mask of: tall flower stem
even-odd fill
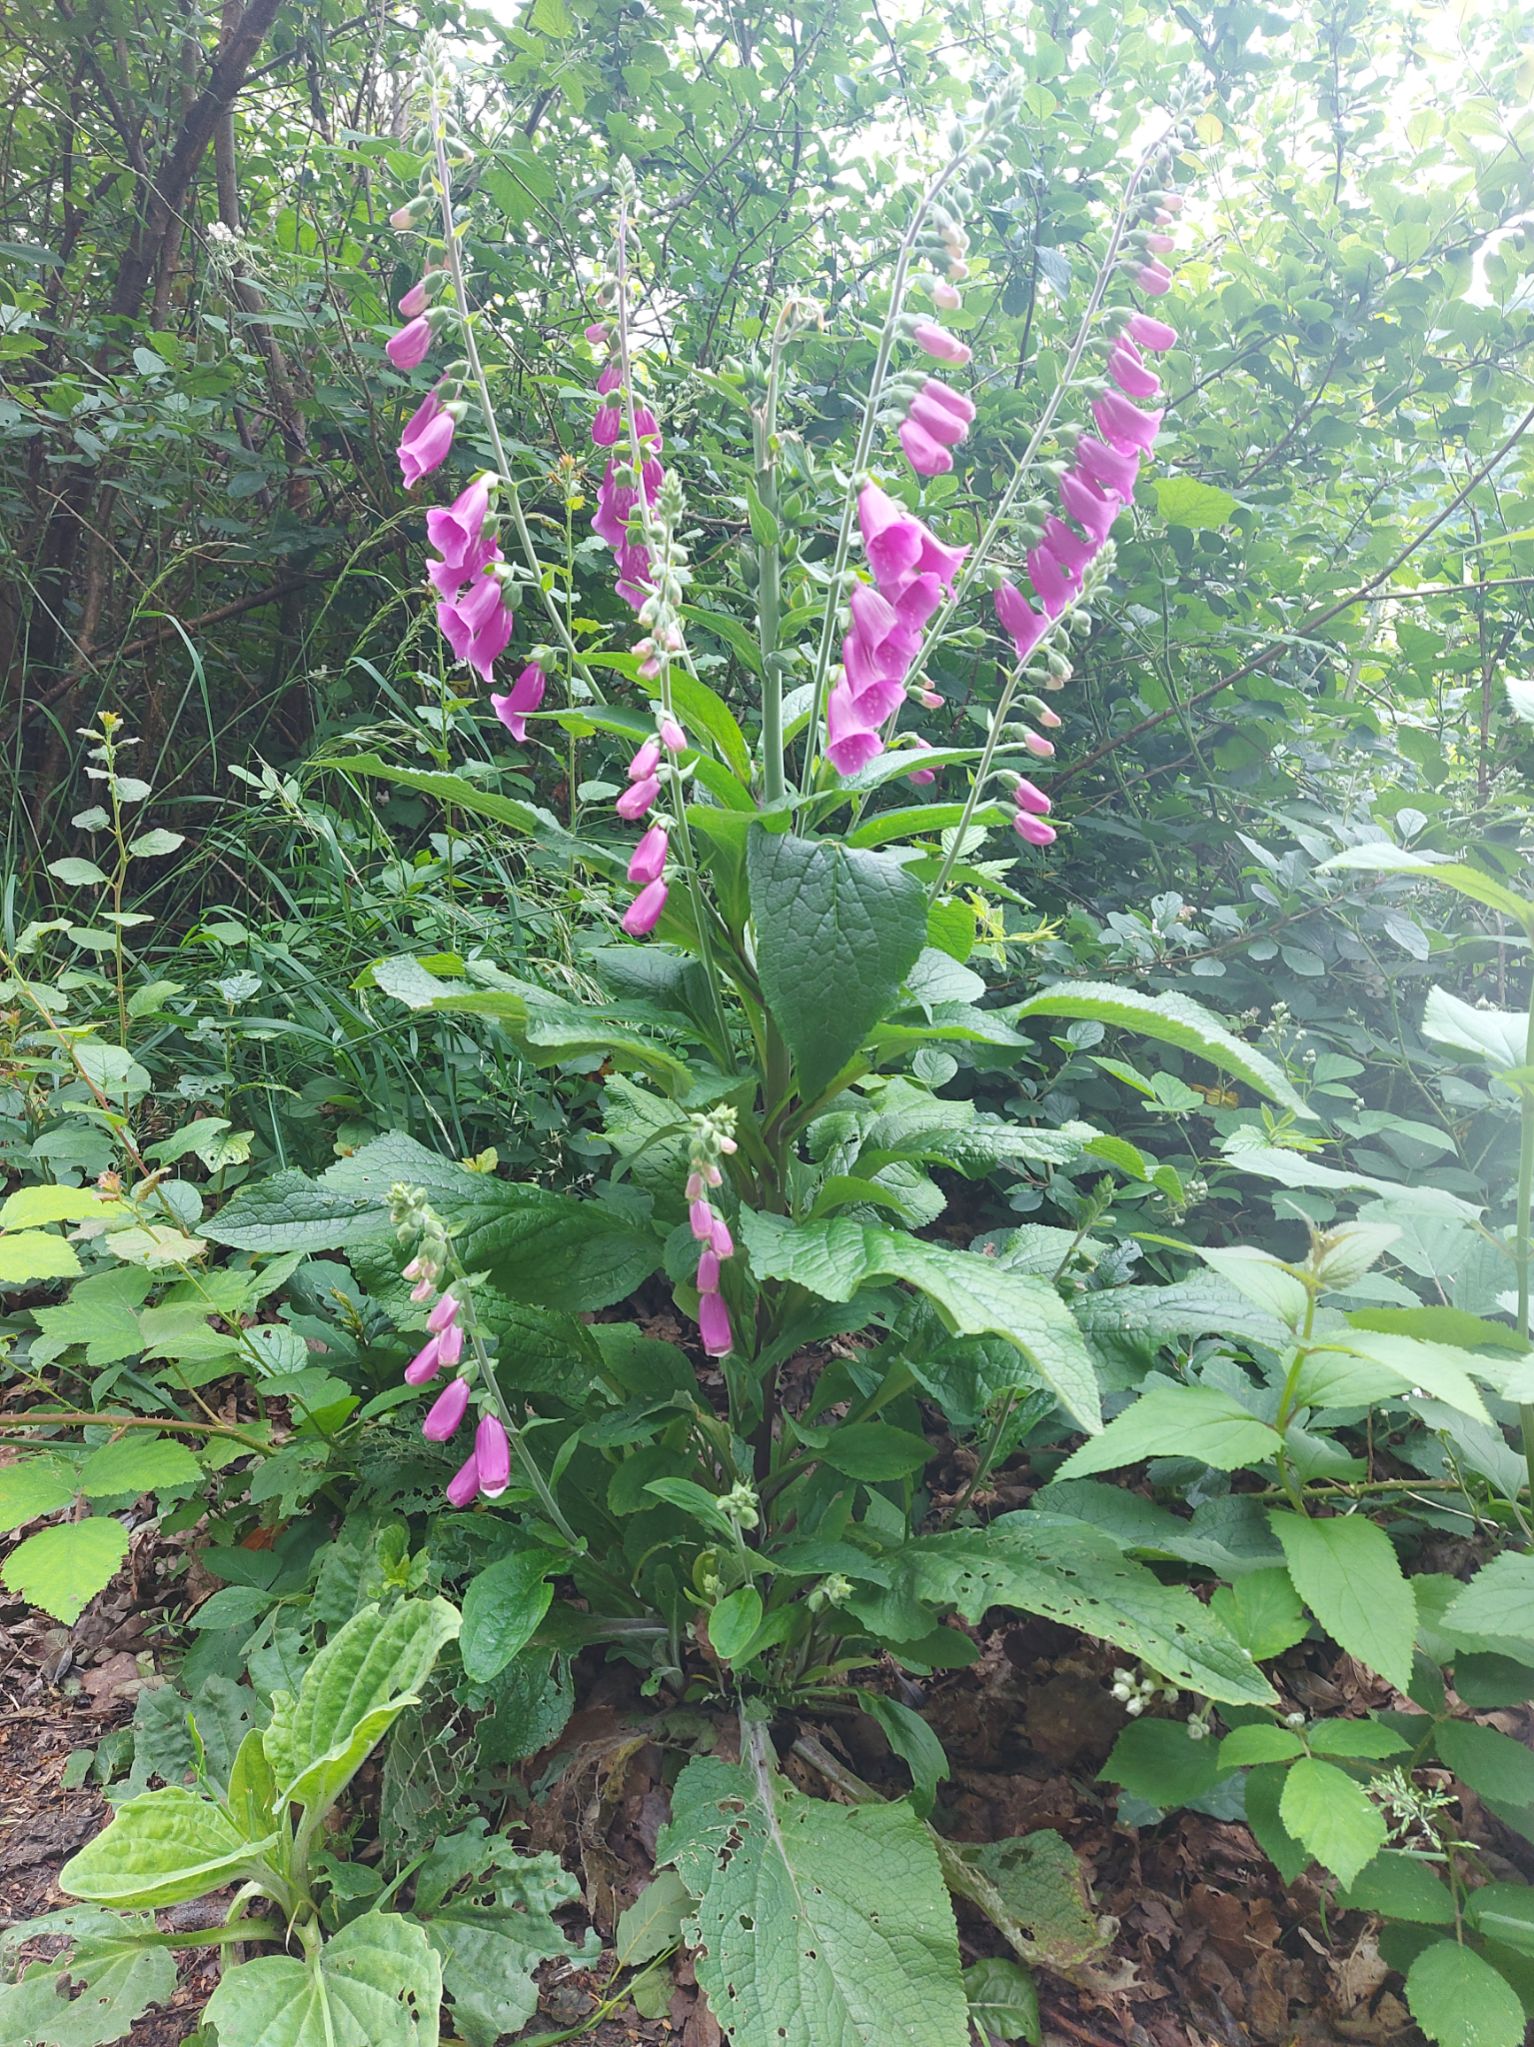
[[[764,795],[769,806],[780,802],[785,794],[783,723],[783,677],[778,645],[781,614],[781,545],[777,530],[771,530],[765,540],[758,539],[758,633],[763,675],[763,705],[762,726]],[[773,335],[764,402],[759,412],[753,412],[757,492],[768,529],[776,529],[778,513],[777,466],[777,424],[786,315],[781,314]]]
[[[1526,1349],[1530,1347],[1531,1266],[1534,1262],[1534,1148],[1534,1091],[1526,1080],[1519,1084],[1520,1118],[1520,1143],[1514,1254],[1517,1279],[1517,1329]],[[1520,1430],[1530,1490],[1530,1506],[1534,1511],[1534,1401],[1520,1404]],[[1524,1070],[1534,1067],[1534,974],[1530,976]],[[1534,941],[1534,925],[1530,926],[1530,938]]]
[[[543,567],[504,445],[480,354],[468,297],[459,230],[453,216],[452,181],[443,113],[440,104],[433,109],[434,156],[441,208],[445,258],[461,329],[466,360],[477,395],[481,414],[493,448],[500,487],[499,498],[509,511],[525,563],[549,621],[570,662],[597,701],[605,701],[605,694],[576,646],[552,587],[545,587]]]

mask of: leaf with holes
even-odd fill
[[[1111,1537],[1085,1521],[1029,1510],[1000,1516],[983,1530],[955,1530],[915,1540],[901,1554],[906,1589],[916,1597],[955,1608],[965,1620],[977,1624],[989,1606],[1008,1606],[1046,1616],[1126,1650],[1184,1689],[1227,1703],[1272,1705],[1277,1697],[1249,1654],[1186,1588],[1162,1584],[1149,1569],[1125,1556]]]
[[[0,2039],[24,2047],[101,2047],[120,2038],[151,2004],[167,2004],[176,1990],[177,1974],[174,1959],[167,1947],[145,1944],[157,1931],[151,1921],[83,1910],[51,1915],[37,1929],[66,1931],[75,1937],[73,1947],[60,1956],[31,1965],[18,1983],[0,1988]],[[11,1928],[11,1939],[27,1929]]]
[[[442,1981],[439,1961],[420,1926],[396,1914],[370,1912],[344,1926],[334,1937],[315,1946],[304,1959],[280,1955],[263,1956],[226,1969],[206,2009],[206,2018],[221,2040],[243,2047],[437,2047]]]
[[[781,1777],[765,1757],[745,1766],[702,1757],[686,1764],[673,1793],[672,1819],[658,1846],[658,1860],[672,1864],[697,1903],[685,1932],[710,2009],[738,2047],[863,2047],[866,2042],[901,2042],[903,2047],[968,2047],[968,2026],[954,1917],[931,1836],[904,1801],[843,1807],[807,1797]]]

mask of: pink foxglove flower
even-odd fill
[[[627,822],[636,822],[652,807],[659,793],[659,781],[654,775],[630,784],[616,800],[614,807],[617,814]]]
[[[1087,568],[1098,552],[1097,542],[1081,539],[1059,515],[1051,514],[1044,521],[1041,544],[1059,564],[1075,586],[1080,586]]]
[[[546,690],[546,678],[541,668],[530,663],[520,674],[508,693],[491,695],[490,702],[497,718],[520,744],[527,741],[527,718],[539,708]]]
[[[930,785],[936,782],[936,770],[924,767],[911,772],[906,779],[915,785]],[[911,750],[918,752],[932,752],[931,744],[923,738],[913,735],[909,743]]]
[[[632,758],[627,767],[627,778],[631,781],[644,780],[655,774],[660,763],[661,749],[658,739],[652,738],[645,741]]]
[[[443,405],[433,390],[417,409],[403,431],[397,452],[404,483],[407,489],[438,468],[451,450],[456,428],[456,414],[451,408]]]
[[[482,476],[475,478],[448,507],[430,508],[426,518],[428,541],[442,555],[442,562],[429,565],[430,578],[443,596],[449,596],[490,558],[487,549],[493,550],[494,542],[485,542],[484,528],[490,505],[490,478]]]
[[[622,417],[621,408],[615,404],[603,404],[594,414],[591,427],[591,439],[595,445],[610,448],[616,446],[622,432]]]
[[[639,938],[647,935],[653,930],[664,910],[669,888],[663,879],[656,879],[645,886],[629,905],[622,919],[622,927],[629,936]]]
[[[425,282],[423,278],[408,289],[397,302],[398,312],[408,320],[418,317],[427,311],[427,295]]]
[[[1131,315],[1124,330],[1128,338],[1138,346],[1159,353],[1170,349],[1177,340],[1177,331],[1169,324],[1147,313],[1137,311]]]
[[[426,1384],[438,1374],[443,1364],[440,1349],[441,1338],[433,1336],[417,1353],[405,1369],[403,1376],[405,1383],[414,1386]]]
[[[998,620],[1004,630],[1012,637],[1019,660],[1025,660],[1046,631],[1050,620],[1033,608],[1013,584],[1003,584],[995,591],[993,601]]]
[[[1071,469],[1059,481],[1059,495],[1064,508],[1080,527],[1100,545],[1107,537],[1121,507],[1118,498],[1105,495],[1080,469]]]
[[[1056,750],[1053,743],[1032,730],[1025,730],[1023,737],[1026,748],[1039,759],[1053,759]]]
[[[504,1493],[509,1485],[510,1467],[509,1443],[504,1426],[495,1414],[485,1414],[478,1422],[475,1440],[475,1459],[478,1469],[478,1490],[484,1497],[494,1499]]]
[[[596,322],[585,326],[584,333],[586,340],[594,346],[598,346],[606,342],[608,330],[604,322]]]
[[[1153,258],[1142,266],[1136,273],[1136,282],[1148,295],[1157,297],[1165,295],[1170,289],[1173,281],[1171,272],[1160,261]]]
[[[1145,245],[1148,251],[1155,255],[1163,255],[1172,251],[1175,245],[1173,236],[1163,231],[1156,231],[1145,234]]]
[[[700,1253],[697,1272],[697,1287],[700,1294],[716,1293],[719,1289],[720,1271],[720,1261],[712,1249],[708,1248]]]
[[[493,678],[493,664],[509,642],[514,622],[496,576],[482,574],[461,597],[437,605],[438,623],[455,656],[475,669],[487,682]]]
[[[968,547],[952,547],[938,541],[920,519],[905,510],[877,485],[870,483],[859,493],[858,514],[865,552],[880,591],[894,601],[914,576],[932,572],[943,585],[951,586],[968,552]]]
[[[1027,843],[1036,847],[1046,846],[1054,842],[1057,836],[1055,829],[1040,819],[1021,812],[1014,818],[1014,828]]]
[[[418,367],[427,355],[432,340],[432,327],[429,319],[424,313],[412,319],[402,328],[392,335],[385,345],[386,353],[396,369],[404,372]]]
[[[952,470],[954,463],[950,450],[909,417],[898,426],[897,434],[901,447],[912,467],[918,475],[929,477]]]
[[[423,1421],[421,1432],[427,1440],[440,1443],[448,1441],[462,1422],[470,1396],[470,1384],[467,1379],[459,1378],[450,1382],[436,1398]],[[473,1491],[477,1491],[477,1480]]]
[[[718,1258],[723,1262],[733,1256],[735,1247],[731,1233],[723,1218],[715,1214],[713,1218],[710,1240],[711,1247]]]
[[[918,319],[911,328],[911,340],[935,359],[954,366],[966,366],[972,360],[972,352],[968,345],[937,323],[927,319]]]
[[[462,1355],[465,1341],[463,1328],[458,1322],[452,1322],[441,1331],[437,1338],[438,1361],[441,1366],[448,1368],[457,1367]]]
[[[622,381],[621,365],[616,357],[605,365],[598,378],[596,385],[596,391],[600,396],[605,397],[617,390]]]
[[[1109,391],[1093,400],[1091,409],[1099,430],[1105,440],[1126,452],[1147,452],[1154,442],[1163,417],[1163,411],[1146,412],[1134,405],[1119,392]]]
[[[1048,618],[1052,620],[1063,611],[1074,595],[1075,583],[1052,553],[1041,544],[1029,549],[1026,555],[1026,564],[1030,580]]]
[[[711,1205],[706,1199],[697,1199],[689,1202],[688,1219],[690,1233],[697,1242],[706,1243],[711,1240],[715,1217]]]
[[[727,1356],[733,1348],[733,1334],[728,1309],[721,1295],[717,1293],[706,1293],[700,1296],[699,1309],[699,1326],[705,1353],[711,1357]]]
[[[457,1296],[452,1293],[445,1293],[433,1308],[427,1318],[427,1330],[434,1334],[439,1334],[458,1319],[459,1303]]]
[[[1160,379],[1142,361],[1137,350],[1132,350],[1132,345],[1120,342],[1112,351],[1108,359],[1108,372],[1121,391],[1136,399],[1150,399],[1159,395],[1161,388]]]
[[[446,1499],[451,1506],[461,1509],[469,1506],[478,1495],[480,1488],[480,1478],[476,1452],[472,1452],[445,1488]]]
[[[827,711],[828,739],[826,754],[839,775],[851,776],[874,760],[884,750],[881,729],[883,719],[859,708],[858,699],[844,680],[834,685],[829,695]]]
[[[1024,777],[1018,777],[1013,794],[1014,803],[1018,811],[1036,816],[1047,815],[1053,807],[1047,794],[1031,781]]]
[[[953,284],[945,280],[940,280],[933,285],[932,295],[934,303],[939,309],[950,310],[958,308],[962,301],[960,292]]]
[[[675,718],[668,715],[662,719],[659,729],[659,737],[666,750],[674,755],[681,752],[687,745],[686,733]]]
[[[406,203],[396,208],[389,214],[389,224],[398,232],[407,232],[414,226],[415,216],[415,208],[413,203]]]
[[[918,425],[935,440],[948,447],[956,446],[963,440],[974,418],[974,407],[969,401],[934,379],[929,379],[912,402],[907,415],[911,422]]]
[[[1132,500],[1140,460],[1136,453],[1112,446],[1087,434],[1077,442],[1076,467],[1103,492],[1112,494],[1126,504]]]
[[[661,825],[652,825],[636,844],[627,869],[627,877],[631,883],[642,887],[659,880],[664,871],[669,849],[668,833]]]

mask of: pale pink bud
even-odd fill
[[[1043,847],[1054,842],[1057,835],[1053,827],[1036,817],[1020,813],[1014,819],[1014,828],[1027,843],[1036,847]]]
[[[397,302],[399,312],[407,319],[415,318],[426,311],[428,303],[425,282],[421,280],[411,287]]]
[[[707,1243],[712,1239],[715,1219],[711,1206],[706,1199],[697,1199],[690,1202],[688,1219],[690,1232],[696,1241]]]
[[[435,1290],[434,1280],[429,1276],[423,1276],[412,1289],[410,1297],[414,1302],[421,1303],[430,1299]]]
[[[1151,259],[1136,272],[1136,283],[1149,295],[1158,297],[1164,295],[1170,290],[1173,279],[1170,271],[1159,260]]]
[[[924,688],[915,692],[917,702],[923,707],[929,710],[935,710],[941,708],[945,701],[941,694],[935,690]]]
[[[669,849],[668,835],[663,826],[653,825],[646,831],[637,844],[628,865],[627,876],[630,882],[638,886],[644,886],[660,878],[664,871]]]
[[[705,1181],[701,1171],[693,1170],[687,1177],[684,1189],[684,1197],[689,1203],[705,1200]]]
[[[649,810],[659,793],[659,780],[653,775],[632,783],[617,799],[614,807],[618,815],[626,821],[635,822]]]
[[[705,1294],[716,1293],[719,1287],[720,1261],[711,1248],[703,1251],[700,1255],[697,1274],[697,1286],[700,1293]]]
[[[389,216],[389,223],[397,232],[407,232],[414,226],[415,213],[414,204],[403,204],[392,211]]]
[[[430,1332],[439,1334],[457,1320],[459,1309],[459,1302],[455,1294],[444,1294],[427,1318],[427,1327]]]
[[[452,1381],[435,1399],[422,1424],[422,1434],[427,1440],[440,1443],[449,1440],[456,1431],[465,1414],[470,1394],[470,1385],[467,1379],[459,1378]],[[477,1490],[477,1480],[470,1494]]]
[[[402,1277],[413,1281],[423,1277],[431,1277],[431,1269],[420,1255],[416,1255],[403,1267]]]
[[[1037,703],[1034,708],[1039,721],[1046,729],[1058,729],[1063,722],[1059,714],[1050,707],[1042,703]]]
[[[1052,742],[1033,730],[1026,730],[1023,735],[1024,743],[1028,750],[1037,757],[1045,759],[1053,758],[1056,750]]]
[[[1163,352],[1171,348],[1177,340],[1177,331],[1171,325],[1144,312],[1134,312],[1128,321],[1125,332],[1136,345],[1157,352]]]
[[[476,1452],[471,1452],[468,1458],[449,1482],[445,1490],[446,1499],[451,1506],[461,1509],[470,1506],[481,1488]]]
[[[911,328],[911,340],[935,359],[957,366],[967,365],[972,360],[972,352],[968,345],[935,322],[927,319],[918,319]]]
[[[721,1260],[728,1260],[734,1253],[734,1244],[732,1235],[723,1217],[714,1216],[709,1242],[716,1256]]]
[[[432,331],[429,319],[423,314],[412,319],[392,336],[385,345],[386,353],[396,369],[404,372],[417,367],[424,359],[431,345]]]
[[[662,719],[659,729],[659,737],[666,750],[674,754],[680,752],[687,744],[686,734],[681,726],[674,718],[668,716]]]
[[[961,294],[955,285],[945,280],[940,280],[934,284],[932,296],[935,304],[939,309],[950,310],[958,308],[961,303]]]
[[[1173,236],[1164,232],[1153,232],[1146,235],[1145,240],[1147,249],[1153,254],[1162,255],[1171,251],[1175,245]]]
[[[587,326],[584,330],[585,337],[594,347],[603,344],[607,338],[607,329],[604,323],[596,322]]]
[[[437,1339],[439,1364],[448,1368],[455,1367],[461,1358],[464,1346],[464,1333],[461,1324],[454,1322],[443,1329]]]
[[[1159,211],[1163,212],[1168,216],[1174,216],[1182,211],[1185,204],[1185,196],[1175,192],[1168,192],[1163,194]]]
[[[719,1188],[723,1183],[723,1175],[721,1169],[715,1164],[710,1163],[704,1170],[704,1177],[708,1186],[714,1189]]]
[[[705,1353],[713,1358],[727,1356],[733,1348],[733,1336],[729,1313],[721,1295],[715,1292],[701,1294],[699,1306],[699,1326]]]
[[[664,879],[658,879],[646,885],[630,904],[621,921],[623,930],[631,937],[644,937],[652,931],[663,913],[669,889]]]
[[[478,1469],[478,1490],[485,1498],[496,1498],[505,1492],[509,1484],[510,1464],[509,1445],[504,1426],[495,1414],[485,1414],[477,1426],[475,1442],[475,1459]]]
[[[440,1346],[442,1339],[434,1336],[421,1348],[405,1369],[403,1376],[406,1384],[417,1386],[427,1383],[437,1375],[442,1365]]]
[[[652,738],[644,742],[628,764],[627,775],[630,782],[643,780],[655,775],[661,757],[661,749],[657,739]]]

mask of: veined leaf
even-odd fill
[[[1294,1585],[1323,1628],[1345,1650],[1405,1692],[1410,1682],[1416,1619],[1415,1598],[1386,1533],[1361,1515],[1322,1519],[1273,1509],[1269,1517],[1283,1547]]]
[[[1343,869],[1400,876],[1429,881],[1449,888],[1530,929],[1534,929],[1534,902],[1521,896],[1493,876],[1454,860],[1453,856],[1405,848],[1381,841],[1348,848],[1322,863],[1317,871],[1324,873]]]
[[[1437,2047],[1520,2047],[1526,2036],[1525,2016],[1519,1998],[1504,1977],[1481,1956],[1453,1939],[1444,1939],[1423,1950],[1411,1964],[1406,1977],[1406,1998],[1413,2017]]]
[[[88,1603],[111,1581],[128,1550],[128,1531],[116,1520],[107,1516],[93,1516],[87,1519],[46,1528],[22,1541],[7,1557],[0,1578],[6,1587],[67,1626],[74,1624]]]
[[[421,1925],[396,1913],[369,1912],[347,1924],[303,1959],[282,1955],[263,1956],[225,1969],[205,2014],[221,2040],[247,2047],[437,2047],[442,1989],[442,1969]]]
[[[62,1867],[58,1882],[66,1894],[113,1906],[157,1908],[195,1898],[255,1872],[263,1854],[275,1841],[275,1834],[257,1842],[245,1837],[210,1799],[179,1785],[136,1796],[120,1806],[107,1828]]]
[[[1289,1766],[1280,1801],[1280,1816],[1289,1833],[1345,1884],[1351,1882],[1385,1845],[1387,1831],[1384,1816],[1363,1789],[1337,1765],[1305,1757]]]
[[[1150,1388],[1068,1459],[1055,1476],[1060,1481],[1121,1467],[1151,1456],[1189,1456],[1222,1471],[1271,1459],[1283,1444],[1278,1432],[1252,1414],[1231,1395],[1216,1387],[1160,1385]]]

